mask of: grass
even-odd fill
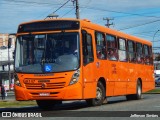
[[[9,101],[3,100],[5,101],[0,101],[0,108],[6,107],[10,108],[15,107],[20,107],[29,106],[33,106],[37,105],[36,102],[37,101]]]
[[[152,90],[151,90],[145,93],[149,94],[148,93],[160,94],[160,88]]]

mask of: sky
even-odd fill
[[[99,24],[105,27],[106,21],[102,19],[107,17],[115,19],[110,21],[111,24],[113,22],[114,25],[110,26],[110,28],[136,36],[150,41],[154,41],[154,47],[159,47],[160,43],[160,37],[159,39],[160,33],[160,0],[79,0],[80,12],[80,19],[89,19],[91,22]],[[55,12],[55,14],[59,15],[60,18],[75,18],[75,4],[73,4],[73,0],[67,1],[69,0],[0,0],[0,33],[16,33],[18,25],[23,22],[27,22],[27,21],[43,19],[48,15]],[[60,7],[65,3],[67,3],[61,8]],[[160,51],[160,49],[158,49],[154,51]],[[60,8],[59,10],[56,9]]]

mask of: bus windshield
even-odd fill
[[[16,47],[15,64],[15,68],[16,72],[35,73],[54,72],[58,72],[74,70],[78,69],[80,61],[79,56],[79,34],[76,32],[59,32],[61,33],[41,34],[35,34],[21,35],[17,37]]]

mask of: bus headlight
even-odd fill
[[[76,71],[75,71],[70,81],[69,85],[72,85],[78,82],[80,74],[80,71],[78,70]]]
[[[15,83],[14,81],[15,85],[20,86],[21,86],[19,79],[17,75],[18,74],[14,74],[14,79]]]

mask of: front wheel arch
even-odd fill
[[[138,100],[142,98],[142,83],[140,79],[137,81],[137,86],[136,90],[135,99]]]
[[[96,89],[96,98],[88,99],[86,101],[89,106],[99,106],[103,104],[103,102],[105,99],[106,94],[104,93],[106,93],[105,90],[106,92],[104,84],[103,85],[102,81],[98,81]]]
[[[127,100],[138,100],[142,98],[142,83],[141,79],[139,79],[137,80],[136,89],[136,93],[134,94],[128,95],[126,96]]]

